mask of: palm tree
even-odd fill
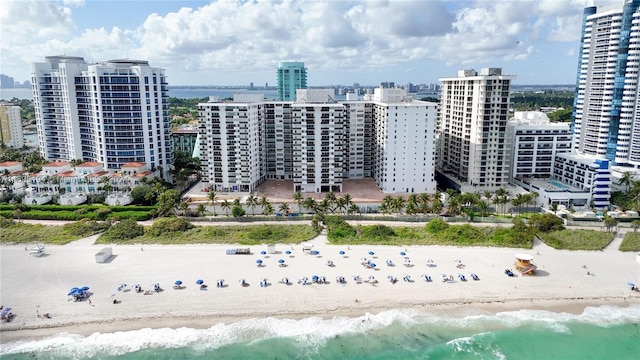
[[[304,207],[309,210],[315,213],[317,213],[319,210],[318,205],[316,201],[313,197],[307,197],[304,201]]]
[[[252,211],[252,215],[255,215],[255,206],[258,205],[258,198],[253,195],[249,195],[246,200],[245,203],[246,205],[251,207]]]
[[[618,182],[619,185],[624,185],[626,188],[626,192],[629,192],[630,189],[634,180],[630,172],[628,171],[627,171],[623,173],[619,181]]]
[[[483,196],[489,201],[491,201],[492,197],[493,194],[489,190],[485,190],[483,193]]]
[[[489,205],[485,200],[481,200],[477,205],[481,213],[481,217],[485,217],[488,211]]]
[[[399,196],[395,198],[394,198],[391,205],[392,211],[397,213],[397,219],[402,212],[405,207],[405,200],[403,197]]]
[[[342,197],[342,198],[345,202],[347,206],[351,206],[352,204],[352,198],[350,194],[349,193],[345,193]]]
[[[267,205],[271,205],[267,198],[267,197],[264,196],[259,200],[258,205],[260,205],[263,209],[263,213],[264,215],[264,210]]]
[[[557,215],[558,205],[558,204],[554,202],[551,206],[551,210],[554,211],[554,214]]]
[[[352,203],[349,208],[348,211],[349,214],[357,213],[360,214],[360,207],[357,205]]]
[[[334,192],[333,191],[329,191],[325,196],[325,200],[327,200],[328,206],[328,208],[327,209],[333,213],[335,209],[334,210],[333,206],[336,201],[336,196]]]
[[[196,215],[200,217],[202,217],[206,211],[206,207],[205,204],[199,203],[196,209]]]
[[[432,204],[432,209],[431,209],[434,214],[439,216],[441,213],[443,208],[443,204],[441,200],[439,198],[435,198]]]
[[[604,220],[604,225],[606,228],[608,232],[609,232],[618,225],[618,220],[608,215],[605,215]]]
[[[210,203],[213,208],[213,215],[216,216],[216,204],[215,204],[217,197],[216,191],[212,190],[210,190],[207,195],[208,199]]]
[[[279,207],[279,211],[285,216],[287,216],[290,209],[288,203],[284,202]]]
[[[301,213],[303,213],[302,205],[304,201],[304,198],[301,192],[299,191],[298,191],[294,193],[293,198],[296,202],[298,207],[298,211]]]
[[[274,212],[274,210],[271,204],[267,202],[266,204],[262,205],[263,207],[263,214],[267,216],[272,215]]]
[[[183,211],[183,216],[187,216],[187,212],[189,208],[189,204],[188,201],[183,201],[179,203],[179,206],[178,206],[181,211]]]
[[[228,218],[229,214],[229,210],[232,205],[232,203],[225,199],[221,204],[221,208],[226,211],[226,215]]]
[[[383,214],[387,214],[392,212],[393,210],[393,206],[394,198],[390,195],[386,195],[383,199],[381,203],[380,210]]]
[[[637,232],[638,228],[640,228],[640,220],[633,220],[631,223],[631,225],[634,230],[634,232]]]

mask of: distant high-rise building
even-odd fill
[[[103,163],[105,170],[119,170],[122,165],[133,162],[146,164],[149,169],[161,169],[166,179],[173,161],[173,152],[168,105],[168,91],[164,69],[149,66],[148,61],[130,60],[110,60],[104,63],[88,64],[82,57],[60,56],[48,56],[45,62],[32,64],[32,81],[34,92],[34,103],[40,151],[42,156],[50,160],[68,160],[78,159]]]
[[[483,68],[479,74],[474,70],[460,70],[457,77],[442,78],[439,127],[440,139],[440,152],[438,169],[444,174],[452,177],[462,184],[491,188],[504,186],[509,182],[511,159],[511,145],[506,133],[511,82],[516,76],[502,74],[502,68]]]
[[[298,89],[307,89],[307,69],[305,67],[303,62],[280,62],[277,71],[278,100],[283,101],[295,101],[296,91]]]
[[[13,77],[8,76],[4,74],[0,74],[0,88],[6,88],[4,89],[10,88],[14,88],[15,86],[15,81]]]
[[[640,125],[638,85],[638,72],[640,65],[640,30],[637,25],[640,20],[640,0],[625,0],[622,4],[599,7],[585,7],[583,15],[582,32],[572,126],[574,150],[581,154],[607,159],[616,165],[640,166]]]
[[[11,105],[0,104],[0,144],[15,148],[21,148],[24,144],[24,140],[20,112],[20,107]]]

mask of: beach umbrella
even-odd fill
[[[290,255],[292,252],[290,250],[286,250],[285,253],[285,254]]]
[[[341,251],[343,250],[339,251],[340,256],[341,255],[345,255],[345,251]]]
[[[373,268],[374,267],[376,267],[376,264],[374,263],[369,263],[368,265]]]
[[[434,262],[432,259],[428,259],[427,262],[428,263],[430,264]]]
[[[411,262],[411,260],[410,259],[406,259],[403,261],[407,264]]]
[[[318,255],[319,253],[320,252],[316,250],[312,250],[311,253],[311,255]]]
[[[88,286],[83,286],[83,287],[79,289],[82,291],[86,291],[90,289]]]
[[[179,286],[180,284],[181,286],[182,282],[181,280],[176,280],[174,283],[174,284]]]
[[[260,252],[261,255],[266,255],[267,253],[267,252],[263,250],[263,251]]]
[[[375,279],[376,278],[372,275],[371,274],[368,278],[369,281],[374,281]]]
[[[635,287],[635,283],[629,282],[626,284],[631,287]]]
[[[200,285],[204,283],[204,280],[200,279],[198,279],[197,281],[196,279],[196,284]]]
[[[369,251],[368,254],[368,255],[373,256],[375,253],[373,251]]]
[[[119,286],[118,284],[117,290],[120,291],[127,287],[127,284],[123,283],[122,282]]]
[[[461,263],[461,261],[462,260],[458,259],[453,260],[457,263]]]
[[[319,278],[317,275],[313,275],[312,278],[312,280],[313,282],[317,282]]]
[[[277,261],[281,264],[285,263],[285,260],[284,259],[280,259]]]
[[[406,252],[403,251],[401,252],[400,253],[401,256],[406,256]]]
[[[74,295],[79,295],[81,292],[81,290],[77,288],[75,288],[71,290],[68,294],[69,296]]]
[[[8,315],[12,308],[8,307],[6,307],[0,312],[0,316],[4,317]]]
[[[257,259],[256,262],[256,263],[260,265],[260,263],[261,265],[263,261],[261,259]]]

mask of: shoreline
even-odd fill
[[[390,305],[381,307],[361,308],[355,307],[326,312],[298,312],[264,313],[257,312],[248,314],[224,315],[217,314],[203,315],[188,313],[170,318],[165,318],[160,316],[150,317],[134,317],[106,320],[95,320],[79,323],[74,322],[45,324],[28,327],[8,327],[0,329],[0,344],[4,344],[18,341],[31,341],[44,339],[63,333],[78,335],[86,337],[96,333],[106,333],[125,332],[145,329],[180,328],[207,329],[218,324],[231,324],[254,318],[269,318],[298,320],[314,317],[318,317],[324,320],[339,317],[357,318],[369,314],[377,314],[385,311],[396,310],[416,310],[420,312],[452,317],[460,317],[483,314],[493,314],[522,310],[532,310],[579,315],[588,307],[611,306],[625,308],[635,304],[640,306],[640,297],[616,298],[605,298],[588,299],[578,298],[489,300],[469,302],[453,302],[422,304],[412,304],[411,307]]]

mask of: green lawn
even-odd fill
[[[540,239],[548,245],[556,249],[575,250],[602,250],[613,240],[614,234],[610,232],[602,232],[591,230],[562,230],[545,233],[539,233],[537,234]]]
[[[636,232],[629,232],[627,233],[626,233],[624,238],[620,246],[619,250],[622,251],[634,251],[632,252],[640,251],[640,233]]]
[[[8,226],[4,226],[0,227],[0,244],[27,244],[36,243],[62,245],[103,231],[106,228],[96,221],[86,220],[60,226],[48,226],[37,224],[28,224],[15,222]]]

